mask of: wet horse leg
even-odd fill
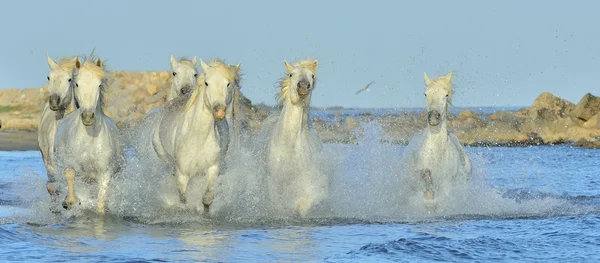
[[[207,187],[205,193],[203,197],[203,202],[205,210],[206,211],[208,211],[210,206],[212,203],[214,199],[214,194],[213,189],[214,183],[218,175],[219,171],[219,166],[220,165],[216,164],[207,169],[206,175],[207,177]]]
[[[180,201],[183,205],[187,203],[186,192],[189,180],[189,176],[184,174],[180,171],[178,167],[175,169],[175,173],[176,181],[178,189]]]
[[[65,175],[67,182],[68,189],[67,194],[66,200],[63,202],[63,206],[65,209],[69,209],[73,207],[78,202],[75,196],[74,187],[75,170],[71,167],[68,167],[65,172]]]
[[[98,182],[98,191],[97,210],[98,214],[103,215],[105,214],[105,209],[106,197],[111,177],[111,174],[108,172],[104,172],[99,175]]]
[[[435,198],[435,194],[433,188],[433,184],[430,169],[425,169],[421,171],[421,175],[425,183],[424,200],[425,198],[426,206],[427,208],[432,210],[436,209]]]

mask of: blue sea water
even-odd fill
[[[73,216],[55,215],[48,210],[48,197],[44,187],[45,173],[40,154],[36,151],[0,152],[0,261],[39,262],[426,262],[437,261],[460,262],[599,262],[600,255],[600,151],[571,147],[566,145],[506,148],[467,147],[467,151],[474,165],[474,173],[467,201],[456,206],[433,213],[393,205],[385,208],[378,200],[394,194],[394,186],[385,182],[402,155],[403,146],[382,144],[372,133],[357,145],[326,144],[324,149],[337,159],[331,163],[333,172],[331,200],[334,207],[332,212],[318,214],[305,219],[296,218],[224,216],[207,217],[191,212],[169,212],[153,218],[152,212],[142,217],[128,216],[116,209],[103,218],[87,211]],[[126,206],[142,210],[154,211],[144,206]],[[113,197],[113,207],[124,201]],[[129,182],[123,179],[114,184]]]

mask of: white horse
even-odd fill
[[[174,173],[181,203],[187,203],[186,190],[191,176],[204,175],[207,181],[207,185],[202,201],[206,210],[208,210],[214,199],[213,185],[220,171],[221,157],[220,134],[215,124],[224,120],[226,116],[226,110],[232,100],[232,94],[237,84],[239,65],[233,67],[219,60],[214,61],[208,65],[200,59],[201,67],[204,73],[198,79],[199,84],[189,97],[185,96],[175,99],[173,103],[167,104],[161,117],[153,129],[153,145],[156,152],[162,160],[174,166]]]
[[[317,183],[318,179],[314,178],[317,173],[314,169],[316,153],[322,148],[320,141],[309,133],[308,124],[308,116],[311,96],[316,84],[315,76],[318,65],[318,60],[302,60],[293,65],[284,61],[285,68],[287,73],[280,82],[281,91],[277,94],[283,107],[270,134],[270,140],[268,146],[268,162],[269,176],[267,181],[271,200],[280,206],[285,211],[294,211],[302,216],[306,215],[314,203],[320,199],[320,195],[324,192],[323,184]]]
[[[110,181],[112,176],[119,172],[124,164],[124,155],[117,128],[114,123],[103,111],[104,94],[107,83],[107,73],[101,60],[86,59],[83,64],[76,58],[75,65],[75,99],[80,107],[58,124],[55,143],[56,162],[65,167],[64,172],[68,187],[67,196],[63,206],[68,209],[72,207],[78,203],[75,195],[74,182],[76,176],[82,176],[87,180],[96,180],[98,185],[97,213],[105,214],[105,202]]]
[[[198,72],[196,68],[197,59],[195,56],[191,61],[185,58],[181,58],[178,62],[171,54],[170,58],[172,79],[171,83],[170,92],[166,101],[170,101],[183,95],[191,93],[197,86]]]
[[[172,54],[170,57],[171,77],[170,91],[167,97],[167,104],[170,103],[175,99],[182,96],[188,97],[191,93],[198,85],[197,81],[198,77],[198,72],[196,67],[197,59],[195,56],[190,60],[185,58],[181,58],[177,61]],[[152,136],[149,136],[148,130],[153,128],[160,119],[163,112],[164,106],[159,106],[152,109],[146,113],[139,124],[136,128],[135,133],[131,135],[130,139],[138,155],[148,158],[147,154],[154,155],[154,150],[147,147],[152,144]]]
[[[54,147],[54,141],[56,133],[57,123],[68,113],[72,112],[74,107],[73,98],[73,89],[74,83],[73,79],[76,57],[70,58],[62,58],[57,64],[51,57],[47,55],[47,62],[51,70],[47,77],[48,83],[49,99],[44,108],[41,117],[38,127],[38,144],[47,173],[48,180],[46,186],[53,203],[56,199],[57,193],[56,185],[55,168],[53,163]]]
[[[426,98],[427,122],[427,128],[411,140],[404,153],[407,176],[410,187],[423,194],[425,206],[429,209],[437,209],[438,198],[452,194],[452,186],[463,185],[470,179],[472,170],[470,160],[463,147],[455,135],[448,132],[447,126],[448,106],[452,98],[452,72],[445,76],[432,80],[425,73],[424,77],[426,86],[425,94]]]

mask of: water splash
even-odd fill
[[[198,222],[204,224],[258,224],[262,225],[354,223],[359,222],[410,222],[475,218],[500,218],[544,217],[596,213],[600,211],[600,197],[584,197],[578,198],[522,189],[497,189],[491,186],[485,169],[486,157],[469,152],[473,165],[473,176],[470,182],[454,196],[450,196],[441,202],[438,211],[431,212],[414,202],[414,196],[410,196],[400,180],[402,168],[401,157],[405,147],[381,143],[385,138],[377,122],[363,121],[361,125],[362,138],[356,145],[326,144],[316,165],[329,181],[327,198],[304,218],[278,213],[269,199],[266,184],[267,175],[263,149],[268,139],[264,133],[252,138],[245,134],[239,147],[232,149],[231,155],[227,157],[225,168],[217,181],[215,198],[210,215],[203,214],[201,199],[204,188],[201,177],[194,178],[189,187],[188,205],[180,205],[171,168],[155,155],[146,127],[128,132],[128,143],[135,146],[135,151],[130,149],[127,153],[127,165],[121,175],[112,180],[107,206],[109,215],[140,223],[153,224]],[[17,184],[29,186],[24,188],[10,187],[21,200],[31,200],[19,206],[28,208],[32,212],[12,211],[12,219],[3,218],[7,223],[26,217],[28,222],[45,224],[76,217],[92,216],[95,206],[95,185],[76,180],[77,195],[83,203],[74,210],[66,211],[58,204],[50,204],[41,176],[26,171]],[[62,213],[53,215],[48,208],[53,206]],[[64,178],[59,177],[60,185],[64,187]],[[59,197],[59,203],[64,199],[64,190]]]

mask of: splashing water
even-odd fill
[[[264,147],[269,139],[263,134],[251,139],[249,135],[244,135],[241,146],[232,149],[225,162],[225,167],[216,184],[216,198],[209,215],[203,214],[201,198],[205,187],[203,178],[198,176],[190,181],[188,204],[180,205],[171,168],[157,157],[152,146],[151,139],[146,126],[128,132],[128,143],[136,147],[127,151],[127,164],[121,175],[112,180],[107,205],[110,215],[146,223],[219,222],[241,223],[262,222],[312,222],[326,220],[354,220],[372,222],[405,222],[451,218],[475,217],[494,218],[564,215],[590,212],[599,210],[594,205],[574,204],[572,200],[542,193],[525,195],[522,191],[496,189],[491,186],[484,168],[486,160],[484,155],[467,148],[473,163],[473,176],[470,182],[452,195],[446,196],[438,210],[430,212],[413,200],[421,196],[410,196],[401,179],[403,146],[382,143],[384,134],[376,122],[362,121],[361,126],[362,138],[357,145],[326,144],[314,166],[321,176],[328,181],[325,200],[314,207],[306,218],[279,214],[268,195]],[[16,194],[31,201],[26,204],[35,211],[28,221],[47,221],[52,219],[47,207],[54,206],[53,210],[60,210],[62,219],[89,214],[94,210],[95,194],[94,185],[76,179],[77,196],[83,201],[78,208],[70,211],[61,210],[60,204],[49,204],[42,181],[36,176],[25,176],[21,178],[30,188]],[[65,178],[59,178],[63,188]],[[59,202],[65,197],[63,190]],[[15,213],[22,217],[24,213]]]

